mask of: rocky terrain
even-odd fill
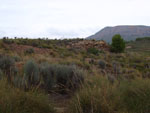
[[[83,49],[87,50],[87,49],[91,48],[95,48],[99,50],[108,50],[109,48],[108,44],[104,41],[100,41],[90,40],[82,40],[84,41],[79,41],[75,43],[69,43],[69,45],[67,45],[67,48]]]

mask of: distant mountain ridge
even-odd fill
[[[95,34],[91,36],[87,37],[87,39],[92,39],[101,40],[105,40],[107,42],[111,42],[112,38],[115,34],[120,34],[126,41],[133,40],[134,40],[139,37],[150,37],[150,26],[145,26],[139,25],[133,26],[128,25],[124,26],[120,26],[110,27],[106,27],[101,30]]]

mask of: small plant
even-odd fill
[[[101,69],[105,69],[106,65],[106,62],[103,60],[99,60],[98,64]]]
[[[114,73],[116,74],[120,74],[121,73],[120,64],[119,63],[114,61],[112,64]]]
[[[5,76],[6,75],[9,82],[11,81],[11,76],[17,73],[17,68],[15,66],[15,62],[13,58],[9,56],[1,56],[0,61],[0,68],[3,72]]]
[[[79,88],[80,84],[83,82],[84,78],[83,79],[84,75],[83,71],[78,69],[78,68],[74,66],[60,65],[56,65],[56,78],[57,86],[58,84],[61,89],[74,90],[78,88]]]
[[[99,50],[95,48],[88,48],[87,52],[92,54],[97,55],[99,54]]]
[[[50,91],[55,84],[55,80],[56,82],[54,74],[55,72],[55,66],[49,65],[48,63],[44,63],[40,65],[40,75],[42,76],[43,80],[44,84],[43,82],[44,89],[47,89],[45,90]]]
[[[28,60],[24,67],[24,79],[26,80],[28,87],[30,87],[38,84],[40,80],[39,70],[38,66],[33,60],[29,60],[29,62]]]
[[[15,62],[14,59],[9,56],[2,56],[0,59],[0,67],[3,71],[7,72],[7,71],[11,70],[11,69],[14,65]]]
[[[12,57],[15,61],[16,62],[22,61],[20,60],[22,59],[18,56],[14,56]]]
[[[24,92],[24,91],[17,88],[11,87],[13,86],[8,85],[5,79],[4,79],[0,81],[0,113],[55,113],[55,111],[51,103],[49,98],[46,94],[36,91],[33,92],[33,91]]]
[[[112,39],[111,50],[112,52],[119,53],[124,52],[125,48],[125,42],[123,38],[122,39],[121,35],[117,34],[115,35],[114,35]]]
[[[34,53],[34,49],[32,48],[30,48],[26,50],[25,53],[26,54],[33,54]]]
[[[91,82],[90,84],[86,84],[75,96],[72,100],[72,101],[69,108],[69,113],[116,113],[117,110],[117,113],[149,113],[150,111],[150,80],[148,79],[144,79],[138,78],[134,80],[129,81],[125,80],[121,80],[118,84],[117,81],[112,84],[106,79],[95,76],[96,77],[93,77]]]
[[[0,70],[0,81],[3,77],[3,73],[1,69]]]

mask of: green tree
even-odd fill
[[[113,52],[119,53],[124,52],[125,48],[125,42],[123,38],[122,38],[120,34],[115,34],[117,35],[114,35],[112,39],[111,50]]]

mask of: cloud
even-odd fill
[[[150,16],[149,12],[150,8],[149,6],[150,2],[149,0],[1,0],[0,9],[0,31],[4,31],[0,34],[11,36],[38,37],[36,36],[59,37],[85,37],[89,35],[93,34],[97,31],[106,26],[123,25],[149,25]]]

